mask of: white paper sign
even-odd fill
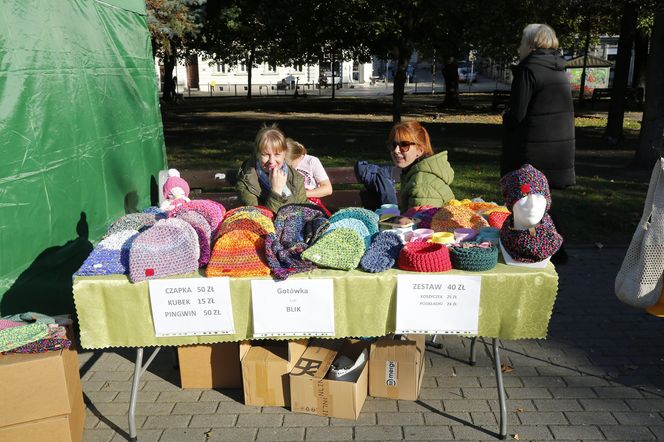
[[[481,276],[439,275],[420,274],[416,275],[403,275],[399,274],[397,282],[397,306],[396,333],[437,334],[465,334],[476,335],[478,331],[479,307],[481,284]]]
[[[335,336],[334,319],[333,280],[329,279],[321,279],[309,280],[292,279],[284,281],[262,280],[251,280],[253,315],[253,337],[290,336]]]
[[[149,280],[149,290],[156,337],[175,336],[231,334],[235,333],[229,283],[229,277],[216,277],[214,278],[193,278]]]

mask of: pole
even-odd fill
[[[435,68],[436,64],[435,59],[435,55],[432,60],[432,77],[431,92],[432,96],[435,92],[435,78],[436,70]]]

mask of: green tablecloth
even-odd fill
[[[136,347],[209,343],[244,340],[252,337],[251,280],[256,278],[231,278],[230,283],[236,335],[155,337],[147,282],[133,284],[123,275],[98,277],[75,277],[73,286],[74,296],[80,327],[81,343],[84,348],[95,349],[110,347]],[[482,275],[478,331],[479,336],[513,339],[545,338],[558,287],[558,277],[552,264],[543,269],[535,269],[498,264],[492,271],[476,273],[472,272],[452,271],[443,274]],[[393,269],[379,274],[366,273],[356,270],[352,271],[318,270],[294,276],[290,278],[331,278],[334,282],[335,321],[336,337],[367,336],[382,336],[395,331],[396,295],[397,274],[412,273]],[[202,277],[196,273],[188,277]]]

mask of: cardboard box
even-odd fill
[[[369,395],[373,397],[382,397],[394,399],[417,400],[421,387],[425,366],[424,360],[425,346],[425,335],[405,335],[405,340],[394,339],[393,335],[380,338],[372,344],[369,361]]]
[[[240,345],[240,352],[245,404],[257,406],[290,406],[289,374],[294,365],[300,358],[306,349],[308,340],[287,341],[264,340],[258,341],[243,341]]]
[[[348,419],[357,419],[360,413],[367,396],[368,382],[368,363],[364,366],[355,382],[326,379],[329,370],[338,354],[344,354],[352,360],[356,359],[367,346],[366,342],[355,340],[325,340],[321,339],[313,341],[304,353],[291,372],[290,380],[292,411]]]
[[[240,360],[239,342],[226,342],[222,343],[182,346],[178,348],[178,355],[181,383],[181,387],[185,389],[190,388],[242,388],[242,372]]]
[[[0,403],[0,440],[22,441],[55,440],[78,441],[82,439],[85,411],[80,380],[78,359],[76,350],[61,350],[34,354],[20,354],[0,355],[0,389],[2,396]],[[62,435],[59,439],[53,434]]]

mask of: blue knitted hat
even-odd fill
[[[81,276],[90,276],[120,274],[127,274],[129,267],[129,251],[133,241],[139,233],[137,230],[122,230],[108,236],[99,242],[75,274]]]
[[[342,219],[349,218],[358,219],[364,223],[371,237],[378,233],[379,229],[378,227],[379,215],[369,210],[355,207],[351,207],[340,210],[330,217],[330,223],[333,223]]]
[[[343,218],[331,223],[330,224],[324,235],[326,235],[339,228],[348,228],[356,231],[363,240],[365,244],[365,248],[368,248],[371,243],[372,237],[365,224],[361,221],[357,219],[353,218]]]
[[[363,256],[360,262],[360,266],[367,272],[377,273],[385,271],[393,267],[403,246],[400,237],[397,233],[390,231],[381,231],[374,239],[372,243]]]

